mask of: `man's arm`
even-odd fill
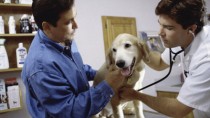
[[[168,116],[173,117],[183,117],[190,113],[190,112],[194,109],[183,104],[176,99],[172,98],[160,97],[156,97],[144,94],[134,90],[131,88],[127,88],[125,87],[120,90],[120,95],[123,99],[130,100],[140,100],[147,105],[158,112],[159,112]]]
[[[169,67],[169,65],[164,62],[161,57],[161,54],[159,52],[155,51],[150,51],[148,47],[145,43],[142,44],[144,56],[143,61],[150,67],[158,71],[164,70],[165,69]]]

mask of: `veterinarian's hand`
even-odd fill
[[[139,98],[137,97],[140,93],[139,92],[135,90],[131,87],[126,86],[121,88],[120,88],[119,92],[119,96],[124,100],[128,100],[128,101],[132,100],[136,100]]]
[[[107,81],[107,82],[112,88],[115,92],[118,91],[119,88],[122,87],[123,83],[125,79],[125,77],[120,74],[122,73],[118,70],[113,70],[115,71],[110,71],[105,75],[106,77],[105,76],[105,81]]]

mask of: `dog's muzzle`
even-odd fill
[[[126,76],[131,76],[133,72],[133,68],[135,64],[136,58],[134,57],[130,66],[126,67],[125,66],[125,61],[123,60],[119,60],[116,62],[116,66],[121,69],[121,73],[122,75],[128,77]]]

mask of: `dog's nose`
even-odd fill
[[[118,60],[116,64],[118,66],[116,67],[123,68],[125,65],[125,61],[123,60]]]

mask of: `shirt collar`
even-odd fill
[[[187,57],[188,56],[189,56],[194,54],[199,47],[202,41],[203,43],[203,40],[206,40],[208,35],[208,31],[210,27],[204,26],[202,29],[196,36],[193,40],[191,44],[186,48],[186,52],[185,52]]]
[[[47,37],[47,36],[41,29],[40,31],[39,29],[38,34],[40,38],[39,38],[41,43],[43,43],[47,46],[50,45],[48,46],[53,46],[54,47],[61,52],[63,52],[65,48],[65,46],[61,45],[61,44],[54,41]],[[71,43],[70,44],[71,46]]]

